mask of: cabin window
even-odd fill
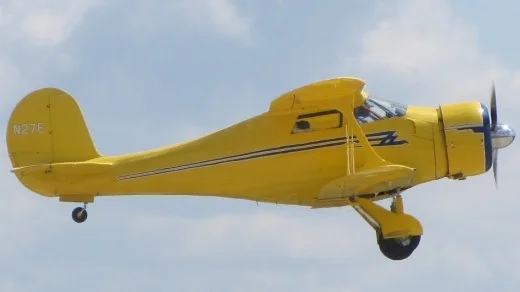
[[[363,106],[356,107],[354,110],[354,115],[356,119],[359,123],[367,123],[387,118],[401,117],[406,114],[407,106],[394,102],[388,101],[383,99],[367,98],[365,101]]]
[[[338,128],[342,127],[342,121],[343,117],[340,111],[334,110],[327,111],[300,115],[299,114],[291,132],[294,133],[316,131]]]

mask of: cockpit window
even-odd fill
[[[331,129],[341,128],[343,123],[343,117],[342,113],[336,110],[330,110],[326,111],[312,113],[304,114],[298,116],[291,133],[295,134],[296,133],[304,132],[319,131]]]
[[[387,118],[404,116],[406,114],[407,106],[402,104],[378,98],[367,98],[366,103],[371,103],[376,106],[385,111],[386,112],[386,116]]]
[[[366,98],[363,106],[356,107],[354,110],[354,114],[356,118],[359,123],[365,123],[372,122],[378,120],[387,118],[400,117],[406,115],[407,106],[402,104],[378,98]]]

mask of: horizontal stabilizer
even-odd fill
[[[95,187],[115,179],[115,175],[107,175],[107,172],[111,172],[113,168],[111,163],[104,163],[88,161],[86,162],[69,162],[32,165],[14,168],[12,170],[24,185],[33,191],[46,196],[53,196],[60,195],[60,201],[62,195],[77,197],[82,196],[82,202],[91,202],[96,191]],[[77,188],[77,183],[83,180],[89,180],[90,186],[83,186],[80,192]],[[93,189],[89,189],[92,185]],[[87,198],[84,194],[88,194]],[[71,201],[71,198],[66,199]]]
[[[54,173],[52,174],[63,176],[68,176],[83,175],[85,176],[98,174],[107,171],[111,168],[112,164],[110,163],[88,162],[68,162],[64,163],[58,163],[46,164],[32,165],[14,168],[10,171],[17,175],[22,176],[28,176],[32,175]]]

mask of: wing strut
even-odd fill
[[[355,154],[354,129],[350,127],[348,121],[345,126],[346,134],[346,148],[347,166],[346,164],[347,170],[347,175],[355,174],[356,173],[355,164]],[[352,109],[354,106],[354,98],[351,99],[352,103]]]

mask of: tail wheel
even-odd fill
[[[392,260],[403,260],[409,257],[418,246],[420,242],[421,236],[420,235],[416,236],[412,236],[400,238],[391,238],[385,239],[381,238],[378,240],[378,244],[381,251],[386,257]]]

